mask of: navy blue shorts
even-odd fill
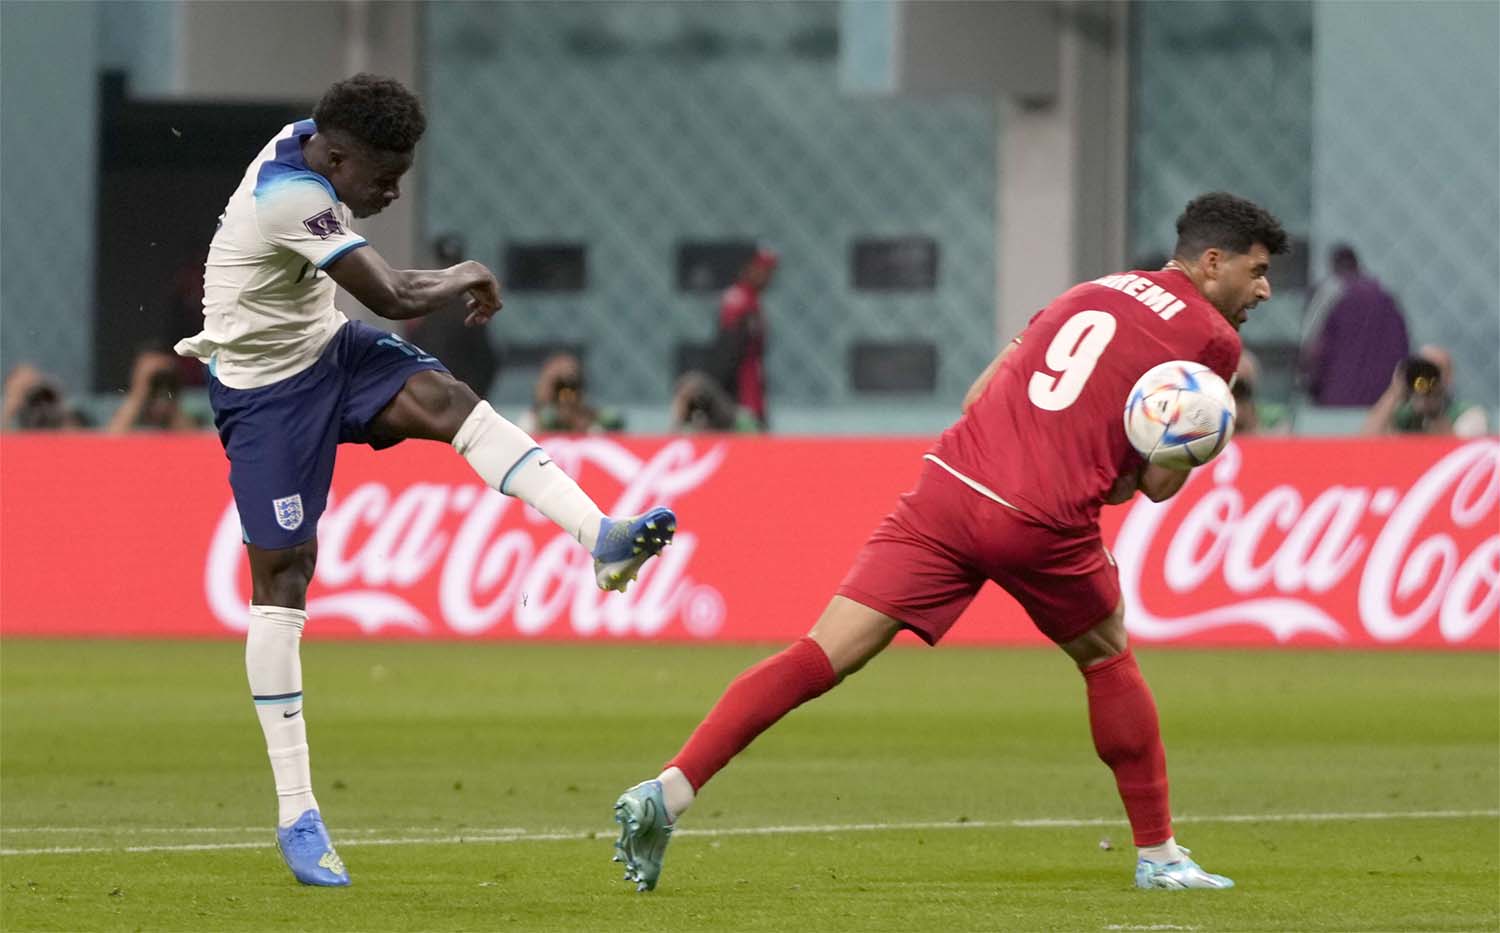
[[[217,429],[230,463],[230,480],[246,542],[268,549],[290,548],[313,538],[328,497],[338,443],[366,443],[378,448],[393,445],[395,440],[376,441],[369,436],[370,423],[401,390],[413,373],[430,370],[448,372],[438,360],[397,336],[353,320],[339,330],[313,366],[285,380],[259,388],[236,390],[210,378],[210,396]]]

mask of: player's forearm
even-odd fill
[[[440,270],[397,270],[393,275],[388,299],[370,310],[389,320],[407,320],[422,317],[446,307],[465,291],[482,283],[484,279],[483,274],[472,269],[472,263],[466,262]]]
[[[1139,483],[1140,490],[1153,502],[1162,502],[1176,494],[1186,482],[1190,472],[1186,470],[1176,470],[1149,463],[1142,471]]]

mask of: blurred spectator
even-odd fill
[[[18,430],[50,430],[83,428],[89,426],[88,420],[77,410],[68,404],[61,385],[32,364],[22,363],[14,367],[5,380],[3,388],[3,429],[7,431]]]
[[[672,430],[679,432],[756,432],[760,426],[754,415],[745,407],[737,405],[729,395],[712,377],[700,371],[694,370],[685,373],[678,381],[672,402]]]
[[[498,359],[489,337],[490,329],[467,327],[464,323],[466,315],[462,298],[455,298],[449,307],[413,321],[404,336],[412,343],[440,359],[456,379],[468,385],[481,398],[485,397],[498,372]],[[437,236],[433,244],[433,254],[439,266],[446,267],[462,262],[468,257],[466,244],[463,237],[454,232]]]
[[[1314,336],[1304,345],[1303,368],[1308,393],[1315,404],[1326,406],[1368,406],[1378,401],[1385,386],[1386,374],[1409,353],[1408,331],[1396,300],[1373,278],[1363,273],[1353,248],[1339,244],[1329,254],[1333,276],[1317,289],[1306,313],[1313,320]]]
[[[180,401],[182,384],[174,355],[154,349],[148,349],[139,353],[134,361],[130,386],[125,399],[110,420],[106,430],[110,433],[127,433],[138,430],[179,431],[196,429],[201,426],[181,408]]]
[[[1231,390],[1236,403],[1235,434],[1239,436],[1254,434],[1285,434],[1287,426],[1285,406],[1264,402],[1257,393],[1260,377],[1258,360],[1247,347],[1242,352],[1235,379]]]
[[[609,409],[597,409],[588,402],[581,361],[571,353],[556,353],[543,363],[535,388],[533,407],[518,420],[519,426],[529,433],[593,433],[622,430],[625,421],[619,413]]]
[[[1421,348],[1416,355],[1398,364],[1386,390],[1367,416],[1364,433],[1381,435],[1397,433],[1459,436],[1466,438],[1482,436],[1487,432],[1487,415],[1483,407],[1458,401],[1452,396],[1453,368],[1451,355],[1441,347],[1429,345]]]
[[[768,424],[764,364],[766,325],[759,298],[772,282],[779,258],[774,251],[763,248],[757,250],[741,269],[737,281],[725,293],[721,301],[719,327],[715,348],[715,376],[737,403],[750,411],[762,428]]]

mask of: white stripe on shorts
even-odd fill
[[[962,482],[982,495],[1004,506],[1024,515],[1025,513],[1017,507],[1007,501],[986,486],[960,472],[931,453],[924,454],[924,459],[932,462],[951,474]]]

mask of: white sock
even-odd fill
[[[1175,837],[1169,837],[1167,841],[1155,846],[1138,848],[1138,856],[1154,863],[1163,864],[1179,861],[1185,857],[1175,842]]]
[[[550,519],[592,552],[604,515],[573,479],[558,467],[528,434],[496,413],[488,402],[481,400],[470,413],[454,437],[452,445],[490,487],[520,499]]]
[[[691,784],[680,769],[674,766],[663,771],[657,780],[662,784],[664,801],[670,822],[675,822],[680,814],[691,805],[695,797],[695,792]]]
[[[279,806],[278,824],[283,827],[291,824],[306,810],[318,808],[312,790],[304,713],[299,649],[302,630],[307,617],[303,610],[251,604],[246,644],[246,667],[250,687],[266,742],[275,782]]]

